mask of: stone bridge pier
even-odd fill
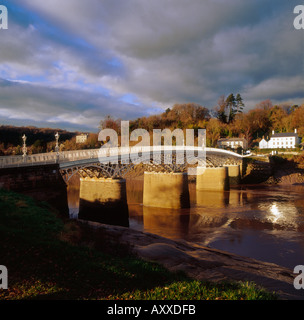
[[[224,191],[229,190],[229,183],[228,168],[226,167],[197,167],[196,188],[199,191],[205,190],[216,191]]]
[[[98,178],[82,177],[80,180],[80,188],[79,211],[78,215],[79,219],[89,220],[106,224],[123,226],[128,227],[129,225],[129,216],[126,192],[126,179]]]
[[[233,185],[237,185],[241,183],[241,166],[239,165],[227,165],[228,171],[229,186]]]
[[[144,172],[144,179],[143,202],[143,206],[156,207],[177,209],[182,208],[190,208],[190,199],[188,187],[188,177],[187,173],[177,173],[169,172],[171,173],[157,172]]]
[[[197,167],[196,187],[198,191],[208,190],[213,191],[226,191],[230,189],[230,186],[237,185],[241,183],[241,176],[240,165],[226,165],[219,167]]]

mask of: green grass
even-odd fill
[[[5,265],[8,270],[8,290],[0,289],[0,300],[39,299],[136,299],[144,300],[149,299],[176,299],[180,300],[201,299],[208,300],[227,299],[231,300],[250,299],[257,300],[274,299],[277,297],[250,283],[225,283],[215,284],[202,282],[190,279],[181,273],[172,273],[158,264],[146,262],[130,254],[126,247],[118,243],[110,242],[106,237],[87,229],[74,221],[68,221],[64,222],[58,218],[48,205],[44,203],[37,203],[31,198],[1,189],[0,197],[0,265]]]
[[[225,282],[218,284],[207,282],[202,283],[201,281],[194,280],[190,281],[177,281],[167,286],[156,287],[145,291],[137,290],[114,296],[109,296],[108,299],[116,299],[114,300],[122,299],[145,300],[219,300],[267,300],[275,297],[264,293],[266,292],[256,287],[255,283],[243,282],[237,282],[233,283]]]

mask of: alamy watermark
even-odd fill
[[[304,29],[304,5],[297,5],[294,9],[293,13],[297,15],[294,20],[293,24],[295,29],[300,30],[300,29]],[[0,5],[0,30],[3,29],[8,29],[8,11],[6,6],[2,5]]]
[[[0,289],[8,289],[8,272],[7,268],[3,265],[0,265]]]
[[[293,24],[295,29],[300,30],[300,29],[304,29],[304,5],[297,5],[294,9],[294,14],[298,14],[297,15],[294,20]]]
[[[151,163],[151,158],[153,164],[161,164],[161,154],[164,154],[163,161],[164,164],[173,164],[173,152],[175,152],[175,164],[179,165],[188,164],[192,165],[197,164],[204,166],[206,158],[206,129],[197,129],[196,133],[194,129],[186,129],[185,135],[183,129],[176,129],[172,131],[169,129],[153,129],[153,139],[151,147],[151,138],[149,132],[144,129],[136,129],[129,133],[129,121],[121,121],[120,147],[118,133],[113,129],[107,128],[100,130],[97,140],[105,142],[100,149],[98,155],[100,163],[105,164],[111,163],[116,165],[120,161],[127,164],[129,163],[138,164],[142,163],[145,164]],[[189,168],[187,173],[195,174],[195,171]],[[130,142],[139,142],[134,146],[130,146]],[[197,146],[195,146],[195,137],[197,137]]]
[[[8,11],[6,6],[2,5],[0,5],[0,30],[3,29],[8,29]]]
[[[294,269],[294,273],[297,274],[299,274],[295,277],[294,281],[294,285],[295,289],[299,290],[300,289],[304,289],[304,265],[297,265]]]

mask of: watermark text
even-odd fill
[[[300,289],[304,289],[304,265],[297,265],[294,269],[294,273],[297,274],[299,274],[295,277],[294,281],[294,285],[295,289],[299,290]]]
[[[294,20],[293,24],[295,29],[300,30],[300,29],[304,29],[304,5],[297,5],[294,9],[294,14],[298,14],[297,15]]]
[[[121,121],[120,147],[118,134],[114,129],[106,128],[101,130],[98,136],[98,140],[104,142],[99,151],[98,156],[100,163],[105,164],[112,163],[116,164],[122,161],[126,164],[131,163],[135,164],[144,163],[150,163],[151,158],[154,164],[161,164],[161,159],[160,154],[163,153],[164,157],[164,164],[172,164],[173,156],[174,151],[176,164],[190,164],[192,165],[197,163],[204,164],[206,160],[206,129],[198,129],[196,133],[194,129],[186,129],[185,132],[181,129],[176,129],[172,131],[169,129],[153,129],[153,133],[151,137],[148,131],[144,129],[136,129],[129,133],[129,121]],[[135,146],[130,146],[130,142],[137,142]],[[197,140],[197,146],[195,146],[195,140]]]
[[[8,29],[8,11],[6,6],[2,5],[0,5],[0,30],[3,29]]]
[[[8,272],[7,268],[3,265],[0,265],[0,289],[8,289]]]

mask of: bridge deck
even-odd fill
[[[87,164],[91,162],[104,161],[114,160],[117,156],[121,159],[131,159],[132,155],[137,155],[141,153],[143,157],[145,155],[161,153],[161,152],[168,153],[173,152],[177,153],[186,152],[203,152],[207,155],[213,154],[215,155],[239,158],[247,157],[250,155],[241,155],[234,152],[222,149],[182,146],[168,146],[139,147],[103,148],[82,150],[64,151],[57,153],[53,152],[29,155],[25,156],[4,156],[0,157],[0,168],[41,165],[45,164],[58,163],[63,167],[71,165],[71,162],[82,164]]]

